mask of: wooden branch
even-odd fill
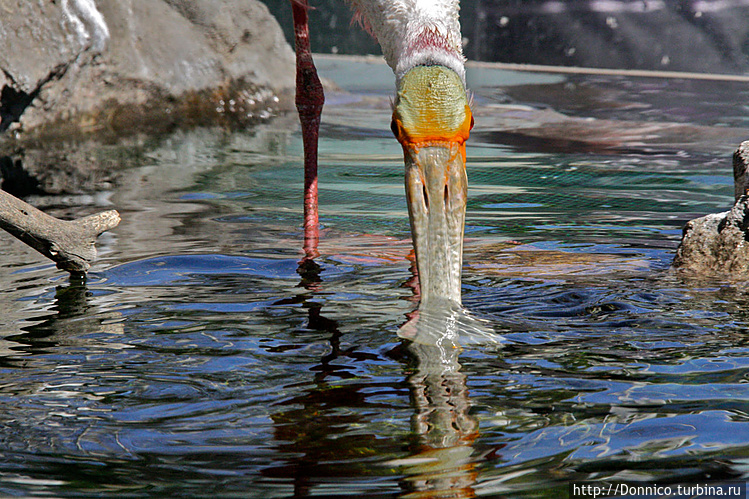
[[[72,221],[60,220],[45,213],[4,191],[0,190],[0,227],[16,237],[42,254],[56,262],[58,268],[74,274],[84,274],[96,260],[95,240],[100,234],[117,226],[121,220],[117,211],[111,210]]]

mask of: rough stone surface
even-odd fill
[[[735,152],[733,156],[734,184],[736,202],[742,196],[746,194],[749,187],[749,141],[744,141]]]
[[[282,95],[290,95],[294,85],[293,54],[278,25],[265,6],[255,0],[5,0],[0,8],[0,130],[6,129],[16,120],[27,131],[48,123],[65,123],[70,127],[91,130],[107,126],[113,115],[127,110],[128,117],[122,125],[139,126],[139,112],[160,108],[166,113],[184,111],[188,116],[204,109],[194,101],[206,101],[223,114],[234,113],[249,117],[272,112],[286,105]]]
[[[714,275],[744,273],[749,269],[749,257],[746,228],[745,215],[749,210],[747,206],[747,198],[743,197],[734,207],[731,211],[708,215],[688,222],[684,229],[681,243],[677,250],[673,265],[675,269],[703,275]]]
[[[677,270],[704,276],[724,276],[734,278],[749,278],[749,197],[747,193],[747,170],[749,155],[749,140],[743,143],[734,154],[734,170],[736,202],[731,210],[723,213],[711,214],[688,222],[684,228],[682,239],[672,266]]]

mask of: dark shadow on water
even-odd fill
[[[609,135],[600,135],[600,129],[591,130],[590,137],[586,137],[584,133],[579,132],[570,137],[560,136],[558,131],[551,126],[547,133],[538,133],[538,130],[529,131],[490,131],[478,132],[474,134],[479,142],[506,145],[512,147],[514,151],[538,154],[542,153],[557,154],[595,154],[605,156],[658,156],[677,157],[680,151],[673,151],[661,146],[653,145],[629,145],[632,141],[617,136],[617,131],[613,130]]]
[[[320,274],[322,270],[321,266],[312,259],[306,258],[300,261],[296,272],[301,276],[301,280],[298,286],[311,291],[315,291],[320,289],[320,285],[322,281]]]
[[[299,264],[297,271],[301,278],[299,285],[308,291],[280,301],[275,304],[298,304],[307,310],[307,321],[305,329],[311,332],[328,334],[329,352],[321,356],[319,363],[309,368],[314,373],[309,386],[302,394],[279,401],[276,405],[282,408],[270,416],[273,422],[273,432],[277,454],[286,458],[277,459],[275,465],[262,471],[264,478],[276,481],[290,481],[293,488],[293,497],[309,497],[317,485],[328,482],[332,477],[360,476],[365,473],[360,469],[352,471],[352,466],[357,467],[364,452],[376,456],[387,450],[388,442],[373,435],[348,435],[346,429],[352,426],[368,424],[360,410],[338,411],[341,407],[367,408],[372,405],[367,399],[365,388],[370,385],[366,380],[358,381],[348,366],[337,361],[349,357],[353,360],[366,360],[361,352],[345,351],[341,349],[341,332],[337,321],[324,316],[322,312],[323,303],[315,301],[316,293],[322,292],[321,266],[311,259],[304,259]],[[344,379],[354,382],[340,383]],[[282,391],[287,387],[278,387]]]
[[[51,307],[52,313],[36,318],[41,322],[22,328],[25,333],[8,336],[7,339],[20,345],[16,350],[25,354],[42,354],[49,353],[46,349],[58,346],[62,332],[67,336],[75,336],[99,328],[102,320],[95,317],[85,317],[90,307],[89,299],[91,295],[86,283],[86,278],[79,276],[75,277],[71,276],[69,284],[58,286],[55,291],[54,305]]]

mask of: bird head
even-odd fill
[[[399,79],[391,128],[404,150],[406,192],[420,284],[422,306],[434,301],[449,301],[460,305],[463,235],[467,197],[466,156],[465,143],[473,126],[473,119],[462,78],[454,71],[442,65],[420,65],[412,68]]]

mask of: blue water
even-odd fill
[[[347,85],[360,63],[331,59],[320,66],[348,92],[332,93],[323,119],[320,180],[323,240],[317,266],[301,267],[301,146],[294,116],[279,117],[246,132],[194,129],[149,143],[112,192],[84,199],[43,199],[52,214],[77,216],[113,206],[122,212],[123,224],[99,240],[101,258],[86,282],[73,281],[13,241],[2,248],[0,367],[0,495],[72,497],[291,497],[320,496],[405,497],[566,497],[570,481],[607,479],[667,483],[706,483],[745,478],[749,470],[749,353],[747,335],[749,300],[744,282],[679,276],[668,270],[686,220],[730,208],[733,199],[730,154],[745,134],[744,92],[726,93],[726,84],[477,71],[473,86],[477,124],[469,146],[469,198],[463,295],[466,307],[505,339],[501,345],[447,350],[401,341],[396,334],[415,306],[410,285],[410,245],[399,147],[388,132],[391,76],[373,77],[367,90]]]

